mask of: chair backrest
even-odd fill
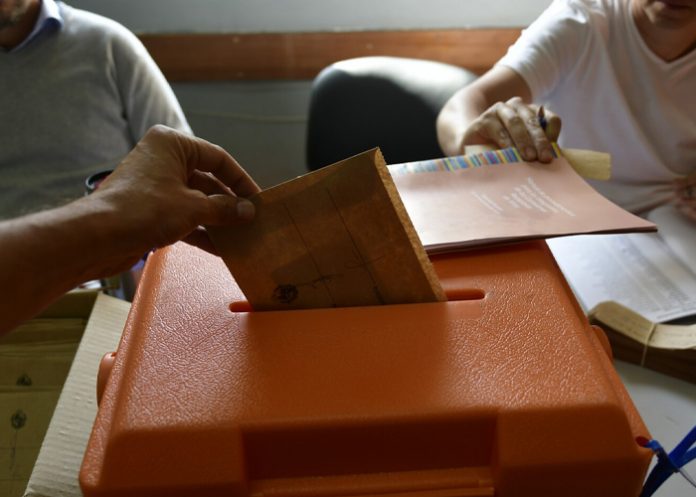
[[[452,94],[475,79],[475,74],[459,67],[432,61],[394,57],[362,57],[338,62],[324,69],[314,80],[310,100],[306,148],[307,166],[311,171],[377,146],[381,148],[388,164],[435,158],[443,155],[436,138],[435,122],[438,112]]]

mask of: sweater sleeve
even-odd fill
[[[193,133],[171,87],[155,62],[135,35],[120,25],[112,34],[111,46],[116,82],[134,143],[140,140],[149,128],[157,124],[163,124],[187,133]]]

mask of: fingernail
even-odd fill
[[[535,160],[536,158],[536,150],[530,147],[528,147],[524,149],[524,154],[526,159],[529,160]]]
[[[239,199],[236,206],[237,216],[242,219],[248,220],[253,218],[255,214],[255,208],[254,204],[250,201],[246,199]]]
[[[553,158],[552,154],[551,153],[548,149],[544,149],[541,153],[541,158],[540,156],[541,161],[546,162],[551,162]]]

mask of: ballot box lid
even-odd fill
[[[613,368],[603,336],[589,325],[543,241],[436,257],[433,261],[449,302],[286,311],[251,312],[243,303],[244,297],[220,259],[182,243],[155,253],[149,260],[107,382],[80,475],[84,496],[366,496],[405,497],[601,495],[635,497],[639,492],[651,455],[634,440],[648,433]]]

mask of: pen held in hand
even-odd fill
[[[546,119],[543,105],[538,108],[537,116],[538,122],[541,128],[542,128],[545,132],[547,127],[548,123]]]

